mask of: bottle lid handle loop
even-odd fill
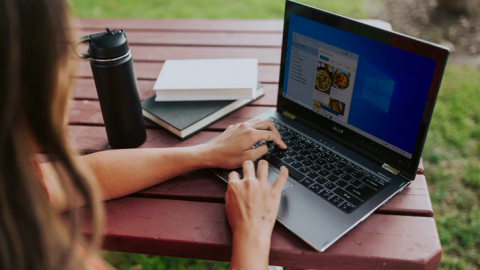
[[[75,43],[74,50],[75,54],[80,58],[84,59],[92,57],[88,51],[83,53],[78,53],[77,50],[78,46],[83,43],[89,42],[92,38],[91,35],[89,35],[77,39]]]

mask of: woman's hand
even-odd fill
[[[226,213],[233,232],[233,246],[231,268],[238,269],[247,269],[251,270],[258,269],[267,270],[271,236],[278,212],[282,189],[286,182],[288,177],[288,170],[284,167],[281,168],[279,176],[273,184],[268,183],[268,163],[261,159],[258,165],[258,169],[257,176],[255,176],[255,170],[253,161],[245,161],[243,164],[243,179],[239,179],[239,174],[235,172],[230,173],[228,188],[225,196],[226,206]]]
[[[276,145],[282,149],[286,149],[287,147],[280,137],[279,133],[273,124],[268,120],[255,120],[229,126],[220,136],[206,146],[207,156],[211,167],[224,168],[229,169],[238,168],[244,161],[249,160],[254,161],[267,153],[268,149],[266,145],[262,145],[254,149],[251,149],[256,142],[262,141],[273,141]]]

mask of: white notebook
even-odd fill
[[[255,98],[258,78],[258,59],[209,59],[187,60],[167,60],[163,66],[158,78],[154,86],[156,93],[155,101],[182,101],[215,100],[226,100],[249,99]]]

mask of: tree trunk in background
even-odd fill
[[[437,0],[438,5],[437,6],[438,11],[443,14],[453,16],[467,15],[471,15],[471,11],[477,6],[480,1],[480,0]]]

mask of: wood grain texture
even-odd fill
[[[80,126],[70,125],[67,129],[68,135],[73,148],[82,153],[90,153],[110,149],[106,133],[105,128],[100,126],[86,126],[78,125]],[[147,141],[139,148],[152,148],[175,147],[191,146],[204,143],[220,134],[220,132],[201,132],[194,136],[184,141],[182,141],[162,129],[147,129]]]
[[[143,31],[131,31],[126,32],[129,45],[137,45],[162,46],[166,45],[183,46],[205,46],[216,47],[220,46],[225,47],[281,47],[282,39],[282,33],[256,33],[214,32],[177,32],[165,31],[161,32]],[[84,36],[92,34],[92,30],[79,30],[74,33],[77,36]],[[99,28],[98,32],[103,32],[106,30]]]
[[[191,172],[180,176],[163,183],[137,193],[133,196],[156,198],[164,198],[211,202],[219,202],[223,203],[227,185],[209,170],[201,170],[199,171]],[[420,216],[433,217],[433,209],[431,204],[427,186],[424,175],[416,175],[415,184],[411,185],[378,210],[377,213],[401,215]]]
[[[183,19],[168,19],[164,20],[152,19],[76,19],[74,22],[74,27],[84,29],[100,32],[105,31],[105,26],[109,26],[112,29],[119,29],[137,31],[168,31],[181,32],[186,31],[190,32],[194,31],[199,32],[258,32],[262,33],[266,32],[283,33],[283,20],[219,20],[197,19],[191,19],[187,20]]]
[[[165,198],[176,198],[188,200],[215,201],[223,201],[225,189],[225,184],[219,190],[219,183],[223,184],[216,176],[210,173],[197,175],[194,173],[190,173],[146,190],[139,193],[135,196],[143,196]],[[429,198],[425,177],[422,175],[418,175],[416,180],[400,195],[391,200],[388,204],[383,207],[380,211],[384,213],[408,215],[433,216],[433,210]],[[74,147],[84,153],[90,153],[110,149],[106,135],[105,129],[101,126],[69,126],[68,131]],[[147,141],[140,147],[174,147],[189,146],[204,143],[209,140],[220,134],[219,132],[202,132],[191,138],[184,141],[180,141],[162,129],[147,129]],[[192,182],[197,183],[195,186],[191,185]]]
[[[69,120],[71,124],[80,125],[94,125],[103,126],[104,124],[100,108],[98,101],[86,100],[75,100],[71,102],[71,107],[69,111]],[[255,106],[247,106],[236,111],[215,123],[208,127],[207,130],[213,130],[217,131],[226,129],[230,125],[246,121],[268,110],[272,109],[271,107]],[[150,121],[146,120],[146,126],[149,128],[161,128]],[[419,174],[423,174],[424,172],[423,162],[421,162],[417,172]],[[271,96],[267,96],[263,99],[271,99]],[[92,90],[78,90],[82,92],[90,91]],[[272,103],[271,102],[264,102],[266,103]],[[142,96],[147,94],[141,94]],[[139,85],[140,88],[143,87]]]
[[[163,66],[163,63],[136,62],[135,62],[135,68],[137,79],[142,80],[156,80]],[[279,65],[259,65],[258,68],[259,73],[258,76],[258,80],[263,83],[271,83],[278,84],[280,68]],[[80,77],[89,78],[93,78],[93,77],[89,61],[80,61],[79,59],[77,66],[77,72],[76,76]]]
[[[103,126],[104,122],[100,107],[100,103],[95,100],[74,100],[70,102],[69,119],[70,124],[79,125],[92,125]],[[207,130],[224,130],[230,125],[246,121],[257,116],[266,111],[274,109],[272,107],[258,106],[250,106],[246,107],[243,107],[208,127]],[[146,119],[146,124],[148,128],[162,128]]]
[[[97,100],[98,97],[93,79],[77,79],[73,89],[73,98],[80,100]],[[276,106],[277,102],[278,84],[264,84],[264,89],[265,95],[251,103],[251,105],[256,106],[269,106],[271,107]],[[138,80],[139,94],[142,101],[154,95],[153,86],[155,82],[153,81]]]
[[[134,61],[135,62],[163,62],[170,59],[206,59],[229,58],[257,58],[259,64],[278,65],[280,64],[281,49],[276,47],[267,48],[263,47],[226,47],[196,46],[180,46],[176,45],[162,46],[136,45],[129,45]],[[79,51],[83,50],[79,47]]]
[[[108,250],[190,258],[229,261],[231,249],[231,231],[226,218],[223,204],[129,197],[106,202],[107,224],[103,247]],[[277,224],[273,233],[269,264],[316,269],[435,269],[439,264],[441,248],[435,224],[433,218],[385,215],[374,214],[342,238],[323,253],[317,252],[283,226]]]
[[[164,46],[160,47],[154,46],[146,46],[132,45],[130,48],[135,62],[137,61],[162,62],[169,59],[199,59],[222,58],[257,58],[259,64],[273,64],[277,65],[280,64],[280,48],[252,48],[244,47],[246,48],[232,47],[229,48],[225,47],[196,47],[174,46]]]

